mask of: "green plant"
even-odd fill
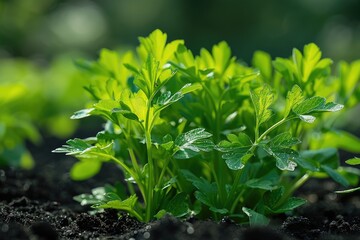
[[[0,84],[0,107],[1,111],[0,118],[0,166],[2,167],[6,166],[17,167],[28,169],[33,167],[34,163],[30,153],[28,151],[25,146],[25,140],[29,140],[33,142],[37,142],[40,140],[40,136],[30,117],[23,108],[23,101],[27,99],[29,95],[28,89],[22,84]]]
[[[166,43],[167,35],[156,29],[148,38],[140,38],[140,45],[135,53],[131,51],[120,54],[107,50],[102,50],[98,62],[78,61],[77,65],[95,76],[87,88],[96,101],[92,107],[76,112],[71,118],[78,119],[94,115],[100,116],[107,121],[104,130],[95,137],[69,140],[66,145],[53,151],[72,155],[80,159],[71,170],[71,176],[77,180],[89,178],[99,171],[103,162],[113,161],[123,170],[127,189],[120,185],[94,189],[93,194],[84,194],[74,198],[84,204],[92,204],[96,209],[111,208],[125,211],[142,221],[149,221],[166,213],[179,217],[197,214],[202,217],[214,216],[215,220],[227,215],[243,223],[266,224],[270,215],[289,211],[305,203],[303,199],[292,197],[294,191],[311,177],[329,176],[344,186],[357,183],[356,173],[340,167],[336,148],[321,148],[312,134],[319,132],[325,134],[332,129],[334,121],[332,115],[345,106],[331,101],[339,100],[347,106],[345,100],[352,96],[359,81],[359,74],[351,72],[352,83],[337,83],[331,73],[331,59],[321,59],[321,52],[315,44],[305,45],[303,53],[295,48],[291,59],[276,58],[273,63],[269,54],[259,51],[254,54],[253,67],[244,66],[232,56],[229,46],[224,42],[215,45],[211,52],[203,48],[198,56],[194,56],[181,39]],[[353,103],[359,100],[358,92]],[[354,142],[360,142],[354,135]]]
[[[60,138],[66,138],[75,131],[77,122],[69,120],[71,113],[85,104],[89,100],[84,96],[80,96],[75,103],[69,100],[69,95],[79,95],[85,78],[72,64],[66,56],[58,56],[48,67],[42,68],[29,60],[19,59],[0,59],[0,73],[1,77],[0,90],[0,166],[5,166],[30,168],[35,164],[30,153],[26,147],[26,141],[31,141],[32,143],[39,144],[41,140],[40,132]]]

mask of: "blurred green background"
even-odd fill
[[[68,119],[73,112],[82,108],[89,103],[89,97],[82,88],[88,79],[74,66],[73,61],[79,58],[96,59],[101,48],[115,49],[132,47],[138,44],[138,36],[145,36],[158,27],[169,35],[169,40],[178,39],[185,39],[187,47],[197,54],[202,47],[210,49],[212,45],[223,40],[227,41],[239,60],[249,63],[255,50],[263,50],[270,53],[272,57],[288,57],[294,47],[301,49],[306,43],[315,42],[321,49],[324,56],[331,58],[336,62],[340,60],[352,61],[360,57],[360,0],[276,0],[270,1],[216,0],[76,0],[0,0],[0,164],[18,156],[19,160],[15,165],[32,166],[29,154],[24,146],[23,139],[40,144],[42,136],[60,139],[68,139],[78,128],[76,136],[90,136],[102,127],[98,124],[92,124],[94,120],[82,121],[79,131],[79,122]],[[47,147],[53,149],[59,146],[58,142]]]
[[[273,56],[287,57],[293,47],[302,48],[306,43],[314,42],[322,49],[326,56],[336,60],[341,59],[350,61],[358,57],[360,50],[360,0],[281,0],[266,1],[256,0],[249,1],[239,0],[106,0],[0,0],[0,57],[24,57],[36,60],[50,59],[57,55],[66,52],[86,52],[92,55],[97,53],[101,47],[113,48],[124,45],[132,45],[137,44],[137,37],[146,35],[156,28],[162,29],[172,39],[180,38],[185,39],[188,47],[196,52],[202,47],[209,47],[222,40],[226,40],[233,49],[238,58],[249,62],[253,52],[260,49],[269,52]]]

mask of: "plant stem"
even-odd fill
[[[276,128],[282,124],[288,121],[296,118],[297,117],[293,117],[289,118],[284,118],[279,121],[266,130],[265,132],[260,135],[260,137],[256,138],[256,143],[258,143],[268,134]]]
[[[284,194],[275,206],[275,208],[281,206],[292,194],[308,180],[311,176],[310,174],[306,173],[291,186]]]
[[[240,180],[242,170],[240,169],[238,170],[237,170],[234,181],[229,194],[226,202],[226,206],[228,206],[231,202],[232,200],[233,202],[233,197],[235,196],[236,190],[238,186],[238,184]],[[233,204],[235,203],[234,201]]]
[[[144,187],[138,176],[133,170],[129,168],[126,164],[115,157],[114,156],[102,153],[93,153],[96,155],[103,157],[108,158],[114,161],[122,167],[129,175],[133,177],[135,182],[136,182],[143,197],[145,202],[146,202],[145,193]]]
[[[151,125],[152,119],[150,119],[151,99],[149,99],[147,105],[147,110],[145,122],[145,139],[147,152],[148,174],[148,179],[147,192],[146,199],[147,197],[146,206],[146,217],[145,221],[148,222],[152,218],[153,214],[153,201],[154,195],[154,181],[155,181],[154,177],[156,176],[153,159],[152,156],[152,148],[151,131],[152,127]]]

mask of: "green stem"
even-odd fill
[[[311,176],[310,174],[306,173],[300,179],[296,180],[296,181],[284,194],[275,206],[275,209],[283,204],[292,194],[308,180]]]
[[[92,153],[94,154],[105,158],[109,158],[109,159],[114,161],[122,167],[128,174],[134,178],[134,180],[137,184],[142,195],[144,199],[144,201],[146,201],[144,187],[138,176],[133,170],[129,168],[126,164],[115,157],[114,156],[102,153]]]
[[[256,143],[258,143],[268,134],[276,128],[282,124],[293,119],[298,118],[296,117],[293,117],[289,118],[284,118],[279,121],[266,130],[265,132],[260,135],[260,137],[256,138]]]
[[[164,166],[163,164],[162,168],[157,184],[158,187],[160,185],[164,175],[167,169],[171,158],[167,158],[165,161]]]
[[[214,153],[212,158],[211,161],[211,169],[216,183],[218,187],[220,200],[223,204],[224,203],[227,197],[226,188],[225,190],[225,185],[223,182],[225,178],[224,173],[224,165],[220,160],[219,153]],[[205,84],[201,82],[202,87],[209,96],[210,101],[215,112],[215,122],[214,133],[215,141],[219,141],[220,137],[221,119],[220,113],[221,107],[221,99],[217,104],[215,100],[215,98],[210,90]],[[218,168],[218,173],[214,170]]]
[[[146,206],[146,218],[145,220],[146,222],[150,221],[153,215],[153,211],[154,189],[154,183],[156,174],[155,171],[154,164],[152,156],[152,148],[151,131],[152,127],[151,125],[152,119],[150,119],[151,99],[149,99],[147,105],[147,110],[145,122],[145,137],[147,153],[148,173],[148,179],[147,192],[146,199],[147,197]]]
[[[234,181],[226,202],[226,206],[228,206],[231,202],[232,200],[233,202],[233,198],[235,195],[237,187],[238,187],[241,176],[241,174],[242,170],[240,169],[238,170],[237,170]]]
[[[131,161],[135,171],[139,176],[140,174],[140,168],[137,162],[135,154],[133,148],[129,148],[128,150]]]

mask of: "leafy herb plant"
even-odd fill
[[[273,62],[269,54],[259,51],[255,53],[251,67],[241,64],[231,54],[231,50],[225,41],[213,46],[212,51],[202,49],[197,57],[184,45],[184,41],[178,40],[167,43],[167,35],[157,29],[145,38],[139,38],[140,44],[136,51],[130,51],[119,54],[105,49],[101,51],[98,62],[78,61],[77,65],[92,76],[86,89],[96,100],[92,107],[78,111],[71,118],[78,119],[95,115],[106,119],[105,129],[92,138],[69,140],[66,145],[53,151],[72,155],[79,159],[71,171],[71,176],[78,181],[96,175],[104,162],[113,161],[122,169],[127,188],[119,184],[95,189],[91,194],[83,194],[74,198],[84,204],[90,204],[97,209],[112,208],[127,212],[141,221],[149,221],[169,213],[178,217],[182,217],[196,214],[205,218],[211,216],[216,220],[226,215],[242,223],[267,224],[271,215],[290,211],[306,202],[301,198],[292,197],[294,191],[311,177],[329,176],[342,185],[357,184],[357,177],[354,171],[340,167],[336,146],[322,147],[321,140],[328,132],[332,131],[336,112],[353,106],[359,101],[359,93],[353,98],[359,79],[359,72],[351,71],[347,64],[341,77],[352,78],[351,83],[337,81],[337,77],[331,75],[331,59],[321,58],[321,52],[315,44],[306,45],[302,52],[295,48],[290,59],[276,58]],[[355,143],[360,141],[353,136]]]

